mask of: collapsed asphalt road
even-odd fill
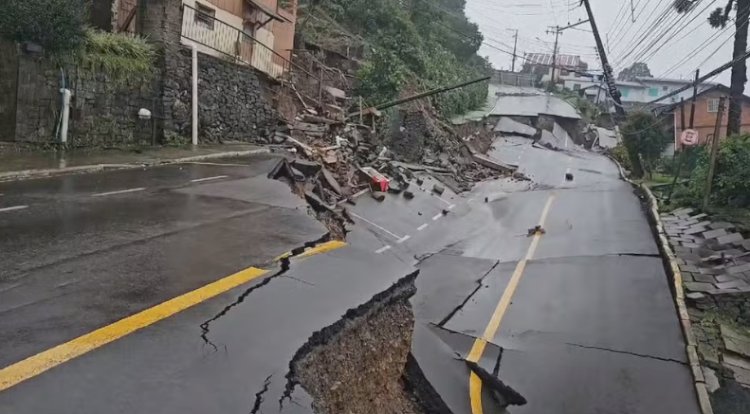
[[[527,404],[508,408],[518,413],[698,413],[683,340],[658,251],[637,197],[606,158],[578,150],[556,151],[532,147],[528,141],[498,142],[497,153],[514,157],[524,173],[537,183],[497,181],[479,184],[471,194],[432,196],[430,178],[412,200],[391,196],[381,203],[364,196],[349,210],[356,221],[344,247],[313,243],[327,233],[283,183],[264,179],[276,159],[266,157],[128,171],[1,184],[2,206],[28,206],[0,213],[0,338],[0,413],[104,412],[225,413],[243,412],[311,412],[312,406],[334,412],[348,394],[364,398],[363,390],[374,372],[386,373],[380,379],[384,387],[403,386],[405,400],[418,401],[422,411],[463,413],[498,412],[497,401],[473,375],[463,359],[473,360],[525,397]],[[403,379],[388,367],[361,366],[362,375],[321,368],[350,358],[379,362],[383,352],[354,356],[358,351],[387,349],[374,331],[389,331],[403,343],[403,330],[411,331],[410,356],[398,345],[382,362],[406,366]],[[345,335],[343,320],[353,321],[370,314],[374,332],[361,328],[356,341]],[[161,307],[164,301],[208,285],[214,289],[189,298],[193,302]],[[306,250],[281,270],[273,257],[307,244]],[[303,365],[313,370],[327,386],[315,390],[307,373],[293,373]],[[404,301],[404,279],[418,271],[408,307]],[[122,318],[154,309],[152,314],[117,325]],[[546,232],[528,237],[529,229],[540,223]],[[396,324],[409,306],[414,319]],[[396,412],[396,407],[386,405],[372,412]],[[229,274],[235,284],[223,284]],[[353,405],[353,412],[368,405]]]

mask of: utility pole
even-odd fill
[[[698,87],[700,75],[700,70],[696,68],[695,76],[695,80],[693,86],[693,93],[691,103],[690,119],[689,123],[689,127],[691,130],[694,126],[695,111],[695,107],[698,91]]]
[[[715,126],[713,139],[711,145],[710,162],[703,203],[703,210],[705,211],[708,205],[712,188],[712,184],[715,171],[716,160],[717,156],[720,138],[719,136],[721,124],[723,116],[725,101],[725,97],[720,97],[719,104]]]
[[[588,20],[583,20],[563,27],[557,26],[548,26],[548,30],[545,32],[548,34],[555,33],[555,38],[552,63],[552,70],[549,89],[550,91],[554,88],[555,78],[555,72],[558,68],[557,63],[557,56],[559,35],[565,30],[588,22]]]
[[[511,72],[515,72],[515,64],[517,55],[516,54],[517,50],[518,36],[518,29],[516,29],[515,31],[514,40],[515,38],[514,45],[513,54]]]
[[[625,117],[625,112],[620,97],[621,97],[620,93],[615,84],[612,68],[609,64],[599,32],[595,22],[593,14],[588,0],[580,0],[585,6],[595,40],[602,65],[609,92],[615,104],[616,113],[617,117],[621,119]]]
[[[550,80],[549,89],[551,92],[554,88],[555,80],[555,73],[557,69],[557,58],[558,42],[559,36],[562,31],[560,26],[548,27],[553,31],[547,30],[547,34],[554,33],[555,35],[555,39],[553,51],[552,64],[551,76]]]

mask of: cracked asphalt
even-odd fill
[[[561,152],[532,147],[528,141],[497,142],[493,155],[516,164],[537,184],[500,180],[483,183],[467,194],[431,195],[432,179],[427,177],[413,201],[390,195],[382,204],[363,196],[350,208],[357,222],[344,247],[321,254],[291,260],[287,270],[272,263],[274,257],[322,237],[326,232],[284,184],[264,178],[277,159],[271,155],[201,164],[188,164],[0,184],[0,208],[27,206],[0,212],[0,367],[5,367],[249,267],[267,269],[267,273],[0,391],[0,413],[49,413],[156,412],[161,413],[310,412],[310,397],[298,386],[284,402],[290,360],[313,333],[336,322],[344,314],[418,269],[417,292],[412,299],[416,321],[411,352],[428,380],[454,414],[472,413],[468,369],[463,361],[487,327],[509,285],[517,281],[510,302],[478,362],[524,396],[529,404],[508,409],[519,413],[698,413],[684,342],[657,247],[639,201],[630,186],[619,179],[617,167],[605,157],[575,149]],[[542,236],[519,277],[513,273],[529,251],[528,229],[538,224],[542,210],[553,194]],[[499,412],[483,387],[481,402],[484,413]],[[573,172],[575,181],[564,182],[565,172]]]

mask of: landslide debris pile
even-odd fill
[[[488,90],[485,82],[380,111],[370,106],[387,100],[412,95],[424,90],[476,77],[490,70],[487,62],[475,55],[480,43],[459,38],[447,26],[480,36],[476,28],[463,17],[463,0],[441,0],[426,3],[419,0],[370,2],[355,0],[325,0],[300,4],[293,70],[277,93],[276,102],[284,122],[271,139],[273,144],[293,154],[296,159],[271,173],[272,178],[285,177],[293,183],[296,191],[307,199],[319,215],[323,212],[325,221],[332,217],[345,220],[343,212],[331,213],[337,204],[364,190],[377,190],[377,181],[383,177],[397,189],[417,171],[430,174],[458,193],[467,190],[477,181],[512,173],[508,169],[476,156],[489,148],[492,136],[490,127],[480,124],[455,130],[441,121],[446,117],[484,103]],[[406,33],[408,39],[394,40]],[[331,230],[336,236],[344,231]]]

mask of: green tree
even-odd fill
[[[742,55],[746,52],[748,40],[748,22],[750,22],[750,0],[728,0],[725,6],[714,9],[707,19],[713,28],[724,28],[730,19],[731,10],[735,10],[735,17],[734,21],[735,29],[733,52],[733,59],[737,59],[732,68],[730,88],[730,102],[728,112],[727,136],[735,135],[740,133],[744,89],[747,78],[746,74],[747,70],[745,59],[741,59]],[[689,13],[701,0],[674,0],[674,6],[679,13]]]
[[[717,206],[746,207],[750,206],[750,153],[750,135],[729,137],[721,142],[717,158],[711,198],[711,203]],[[696,168],[693,173],[690,188],[691,195],[698,199],[703,199],[710,161],[709,147],[705,147],[699,156]]]
[[[642,62],[635,62],[628,68],[623,69],[618,75],[617,79],[621,81],[636,81],[638,77],[653,77],[647,64]]]
[[[78,49],[85,39],[85,26],[87,14],[87,0],[5,0],[0,15],[0,37],[17,42],[33,42],[44,48],[45,52],[53,55],[62,54]]]
[[[663,130],[658,120],[653,114],[645,112],[633,112],[628,114],[627,118],[621,129],[624,145],[627,150],[634,176],[641,178],[646,171],[651,171],[653,165],[657,162],[670,139],[668,135]]]

